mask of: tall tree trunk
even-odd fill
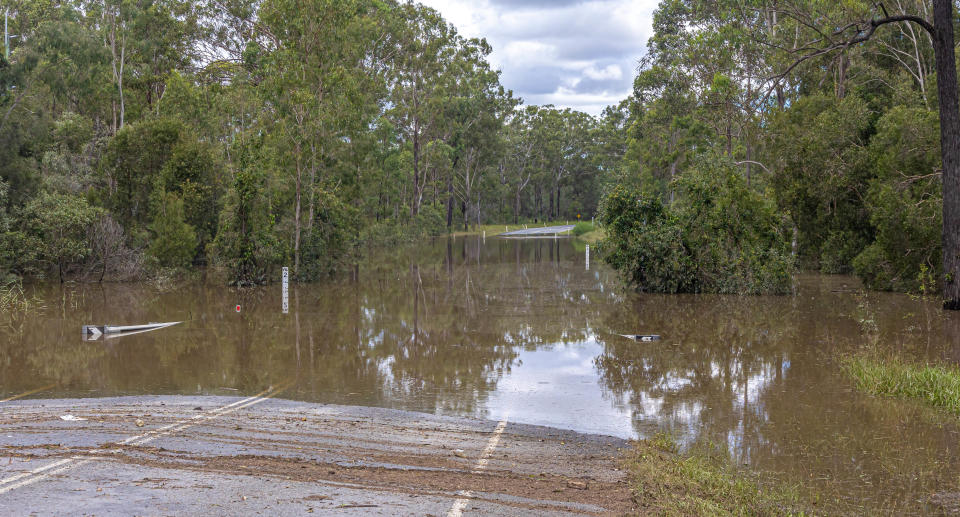
[[[301,220],[301,203],[302,181],[302,166],[300,156],[300,147],[298,143],[297,148],[296,181],[295,204],[295,212],[294,216],[295,220],[294,265],[294,277],[298,276],[300,260]]]
[[[560,209],[561,203],[560,205],[561,193],[561,187],[559,181],[558,182],[556,188],[556,216],[559,221],[560,217]]]
[[[446,204],[446,225],[448,229],[452,227],[453,209],[454,198],[453,187],[452,179],[448,176],[447,181],[447,188],[448,198]]]
[[[942,180],[943,184],[943,210],[942,233],[944,280],[944,308],[952,310],[960,310],[960,100],[958,100],[958,89],[954,47],[953,6],[952,0],[933,0],[934,47],[935,55],[940,117],[941,147],[943,166]]]
[[[847,70],[849,64],[845,55],[841,52],[838,57],[837,81],[836,90],[836,95],[838,99],[844,99],[846,91],[845,85]]]
[[[448,197],[446,205],[447,210],[446,223],[448,229],[452,228],[453,208],[454,199],[453,182],[453,175],[459,160],[459,155],[454,160],[453,164],[447,177],[447,184],[446,186]]]
[[[311,141],[311,164],[309,182],[308,216],[307,225],[308,235],[312,229],[315,216],[315,184],[317,167],[316,166],[316,151],[315,144]]]
[[[520,192],[518,189],[515,194],[515,198],[514,219],[514,224],[519,224],[520,202]]]
[[[418,124],[415,124],[413,139],[413,166],[414,176],[413,201],[411,207],[411,215],[415,217],[419,214],[420,192],[420,174],[419,165],[420,153],[419,130]]]

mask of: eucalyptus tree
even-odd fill
[[[389,76],[390,102],[392,106],[387,115],[395,125],[405,144],[409,146],[412,157],[412,189],[410,205],[410,214],[415,217],[420,211],[427,179],[422,162],[424,149],[442,128],[438,127],[444,122],[444,103],[452,86],[452,75],[448,73],[458,53],[457,48],[461,38],[457,35],[455,28],[444,20],[437,11],[419,4],[405,3],[397,7],[397,13],[402,21],[397,39],[392,71]]]
[[[371,29],[368,18],[376,13],[375,5],[362,1],[314,0],[305,6],[303,2],[291,0],[270,0],[261,5],[259,15],[262,31],[269,36],[270,47],[263,49],[264,80],[260,87],[264,101],[269,108],[263,112],[263,126],[268,130],[266,142],[275,152],[270,165],[292,181],[293,199],[292,255],[295,275],[299,273],[303,223],[303,201],[305,186],[310,200],[314,200],[313,191],[321,165],[339,160],[350,141],[345,129],[363,124],[351,118],[363,113],[361,107],[366,101],[368,75],[358,65],[364,62],[369,40],[377,36]]]
[[[483,184],[485,174],[499,163],[499,156],[502,151],[502,132],[505,117],[518,103],[499,81],[499,72],[491,69],[487,59],[492,49],[485,40],[470,39],[459,41],[457,58],[452,61],[449,73],[454,74],[454,84],[445,102],[445,117],[447,130],[445,135],[453,154],[450,173],[447,177],[447,226],[451,228],[455,195],[461,199],[461,209],[465,228],[470,220],[474,220],[479,224],[481,206],[479,187]]]
[[[538,106],[525,106],[512,115],[507,128],[507,142],[508,148],[505,166],[507,181],[511,188],[514,199],[514,224],[519,223],[521,208],[522,194],[529,185],[535,170],[534,162],[537,156],[536,141],[534,137],[534,130],[539,122],[540,110]]]

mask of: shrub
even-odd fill
[[[309,231],[305,235],[301,250],[301,264],[299,273],[300,279],[315,279],[325,274],[331,273],[353,255],[359,231],[360,214],[358,209],[344,202],[332,191],[317,188],[316,197],[317,209]]]
[[[158,262],[162,267],[185,267],[190,265],[195,255],[197,247],[197,237],[194,228],[184,221],[183,201],[174,194],[168,192],[164,197],[162,205],[155,216],[151,228],[155,235],[150,245],[149,252]]]
[[[274,222],[270,200],[266,188],[266,176],[256,168],[251,167],[239,170],[235,174],[232,187],[228,193],[221,213],[217,234],[208,251],[212,262],[230,269],[231,284],[248,285],[265,282],[268,267],[276,264],[281,257],[280,245],[273,232]]]
[[[57,269],[61,282],[68,268],[81,262],[89,255],[90,250],[86,237],[87,228],[101,215],[101,209],[91,206],[83,196],[44,192],[34,199],[25,207],[24,216],[28,229],[27,233],[18,235],[14,240],[19,249],[38,254],[41,261]]]
[[[878,133],[871,142],[871,149],[876,155],[879,177],[872,182],[865,201],[870,213],[870,222],[875,228],[875,241],[853,260],[854,270],[868,287],[875,289],[915,292],[936,287],[929,280],[942,278],[942,181],[937,171],[940,165],[936,113],[923,109],[910,109],[898,107],[886,114],[878,123]]]
[[[638,191],[619,186],[613,189],[602,203],[600,219],[609,235],[604,243],[605,260],[621,273],[627,282],[639,290],[670,293],[689,292],[736,293],[740,294],[783,293],[790,291],[795,265],[783,227],[783,222],[776,214],[772,203],[750,190],[735,169],[727,163],[716,161],[689,171],[672,184],[680,198],[673,206],[665,206],[659,198],[644,196]]]
[[[429,237],[437,236],[446,233],[446,224],[443,212],[440,208],[424,205],[417,216],[407,221],[402,221],[393,220],[380,222],[369,226],[361,232],[360,241],[367,245],[386,246],[414,242]]]
[[[575,236],[579,236],[590,232],[594,230],[594,225],[590,223],[584,222],[578,222],[574,227],[572,231]]]

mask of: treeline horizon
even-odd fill
[[[606,135],[621,130],[622,114],[598,117],[552,106],[525,106],[503,84],[486,59],[492,50],[486,40],[463,37],[434,10],[419,4],[382,0],[99,0],[62,3],[46,0],[25,0],[9,3],[10,54],[0,60],[0,273],[6,277],[116,279],[207,265],[224,267],[238,284],[259,283],[279,264],[292,265],[295,277],[306,281],[334,271],[357,253],[359,243],[385,244],[435,235],[487,223],[540,221],[593,215],[600,199],[602,174],[619,160]]]
[[[837,5],[809,0],[662,0],[653,17],[653,31],[628,98],[597,116],[551,106],[524,106],[486,61],[492,49],[484,39],[464,38],[434,10],[415,3],[374,0],[101,0],[68,3],[34,0],[11,3],[10,32],[18,36],[0,67],[0,271],[11,277],[112,279],[210,265],[225,269],[240,284],[263,282],[278,265],[292,265],[295,279],[310,280],[335,271],[368,245],[409,241],[483,224],[601,217],[611,237],[604,247],[611,261],[638,289],[674,292],[788,292],[797,268],[858,275],[869,288],[921,293],[943,292],[960,284],[946,268],[943,235],[956,237],[944,215],[958,212],[944,204],[938,45],[952,26],[936,20],[933,9],[956,8],[953,0],[900,0],[887,4],[858,0]],[[958,165],[950,163],[952,190]]]

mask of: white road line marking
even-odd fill
[[[52,467],[58,464],[62,466],[48,471],[42,472],[34,476],[10,485],[0,487],[0,494],[31,484],[66,470],[94,461],[90,458],[80,459],[82,457],[74,457],[50,465],[46,468]]]
[[[119,443],[125,444],[142,445],[162,436],[194,426],[200,422],[194,422],[198,417],[210,420],[256,404],[266,400],[288,388],[293,383],[285,383],[280,386],[271,388],[251,397],[246,398],[193,417],[188,420],[183,420],[127,439]],[[40,481],[60,472],[94,461],[95,458],[78,456],[56,461],[33,470],[0,480],[0,494]]]
[[[507,425],[507,418],[505,417],[499,422],[476,464],[472,472],[475,473],[480,473],[485,470],[490,459],[500,440],[500,438]],[[469,490],[456,492],[461,498],[456,499],[453,505],[447,513],[447,517],[462,517],[465,508],[468,502],[473,496],[473,492]]]
[[[218,416],[223,412],[235,406],[241,405],[260,398],[261,397],[268,398],[273,395],[273,391],[282,391],[280,387],[274,388],[272,387],[255,395],[209,411],[208,412],[195,415],[189,419],[180,421],[134,436],[128,438],[120,442],[122,444],[129,444],[136,441],[154,436],[159,436],[170,429],[187,424],[187,426],[196,425],[189,422],[205,417],[212,418]]]
[[[4,485],[32,475],[37,474],[54,467],[72,462],[73,458],[69,458],[57,461],[56,461],[27,472],[16,475],[0,480],[0,485]]]

